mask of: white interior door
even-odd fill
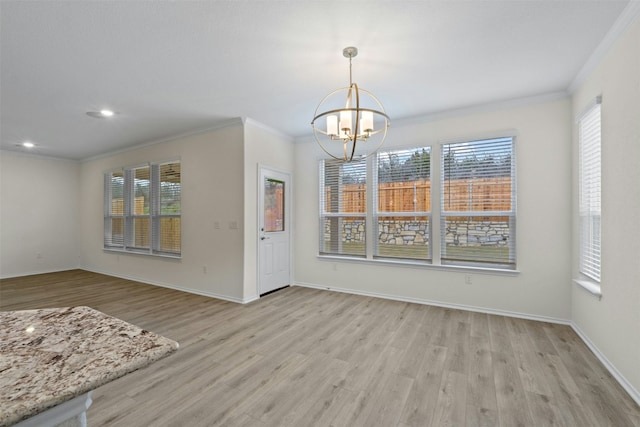
[[[290,174],[260,166],[259,170],[258,235],[258,275],[258,290],[261,295],[289,285],[291,281],[290,266],[290,231],[291,227],[290,214],[291,199],[290,180]]]

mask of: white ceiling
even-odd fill
[[[0,34],[1,148],[12,150],[27,138],[36,144],[36,154],[73,159],[83,159],[131,146],[214,126],[219,122],[246,116],[293,137],[309,135],[311,118],[319,100],[331,90],[348,85],[348,61],[341,55],[344,46],[358,46],[359,54],[353,61],[355,83],[379,96],[392,120],[397,119],[566,90],[624,10],[629,1],[358,1],[258,0],[252,1],[2,1]],[[120,112],[114,119],[92,119],[84,113],[106,107]]]

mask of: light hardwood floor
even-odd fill
[[[89,426],[399,426],[640,426],[640,410],[569,326],[295,287],[276,292],[246,306],[79,270],[0,280],[0,310],[10,310],[87,305],[180,342],[178,352],[148,367],[97,389],[88,416]]]

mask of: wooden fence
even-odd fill
[[[453,212],[476,211],[511,211],[511,177],[499,177],[497,178],[484,178],[449,180],[444,183],[444,202],[445,211]],[[378,211],[383,212],[427,212],[431,210],[431,181],[427,180],[384,183],[380,183],[378,193]],[[347,184],[342,186],[342,212],[349,213],[358,213],[366,211],[366,184]],[[326,212],[335,212],[336,204],[332,210],[332,191],[331,186],[326,186]]]

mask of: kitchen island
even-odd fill
[[[91,391],[98,387],[152,363],[177,350],[178,344],[174,341],[88,307],[70,307],[0,312],[0,427],[15,425],[22,427],[35,426],[86,426],[86,411],[91,403]]]

